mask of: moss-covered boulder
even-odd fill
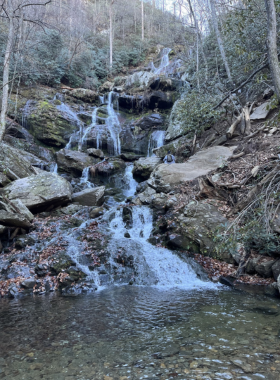
[[[65,93],[70,96],[74,97],[74,98],[82,101],[83,102],[94,104],[99,104],[99,98],[98,94],[94,91],[87,89],[82,88],[79,88],[71,90],[66,90]]]
[[[58,147],[62,147],[66,145],[69,140],[70,135],[76,130],[77,126],[72,123],[68,118],[59,111],[55,105],[47,101],[41,101],[43,100],[37,102],[32,111],[27,117],[27,123],[31,134],[39,141],[47,145]]]
[[[137,161],[134,162],[133,175],[140,178],[144,180],[148,179],[153,171],[158,165],[162,163],[161,159],[157,157],[149,157],[147,158],[141,158]]]

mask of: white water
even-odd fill
[[[110,92],[109,94],[107,106],[108,117],[106,120],[106,125],[110,133],[113,142],[114,148],[114,152],[112,154],[117,155],[121,154],[121,146],[120,137],[121,127],[117,114],[114,110],[113,100],[113,96],[115,96],[115,92]]]
[[[80,180],[79,185],[84,185],[84,188],[92,188],[94,187],[94,183],[93,185],[89,180],[90,174],[90,167],[88,167],[83,170],[82,175]]]
[[[155,154],[153,154],[153,149],[159,148],[163,146],[165,141],[165,131],[161,131],[159,130],[153,132],[150,137],[148,147],[148,152],[147,157],[151,157]]]
[[[152,63],[152,72],[157,75],[164,74],[165,74],[166,70],[166,68],[169,64],[170,63],[169,58],[169,54],[171,50],[170,48],[164,48],[163,51],[163,56],[161,60],[161,62],[158,68],[157,69],[154,65],[154,63]]]
[[[58,174],[58,164],[56,163],[53,167],[51,171],[52,172],[55,174]]]
[[[61,103],[61,104],[56,106],[58,110],[65,114],[79,129],[78,134],[79,134],[79,138],[78,149],[81,150],[81,142],[83,133],[83,129],[84,125],[82,121],[78,118],[77,114],[66,104],[62,102]],[[77,133],[78,132],[74,132],[70,137],[69,141],[67,144],[65,148],[67,149],[71,149],[72,147],[72,142],[73,138]]]
[[[135,192],[136,194],[136,189],[138,184],[137,181],[134,180],[132,172],[134,166],[132,165],[128,165],[126,168],[123,180],[124,180],[124,188],[125,186],[124,192],[123,192],[126,197],[134,196]]]
[[[92,114],[92,121],[88,128],[86,129],[84,134],[83,135],[82,140],[81,142],[83,146],[84,142],[84,141],[91,129],[95,126],[96,126],[97,122],[97,116],[98,108],[95,108]],[[98,150],[98,147],[97,148]]]
[[[110,223],[110,228],[116,241],[122,243],[125,232],[129,232],[131,239],[127,240],[132,240],[137,243],[138,252],[131,252],[133,256],[139,255],[139,245],[141,248],[141,253],[144,257],[147,264],[151,271],[155,274],[157,281],[157,286],[161,288],[165,288],[180,287],[186,289],[195,289],[204,287],[209,288],[216,288],[217,286],[210,282],[205,282],[199,279],[198,278],[193,268],[186,262],[182,260],[175,254],[169,250],[164,248],[156,247],[147,242],[153,227],[153,219],[151,210],[145,206],[132,207],[133,227],[127,230],[122,217],[122,209],[116,210],[115,212],[115,216]],[[138,274],[141,278],[141,273]]]

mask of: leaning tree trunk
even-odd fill
[[[267,37],[267,46],[268,50],[269,64],[276,95],[279,101],[280,99],[280,72],[278,56],[277,51],[277,28],[276,13],[274,0],[264,0],[265,2],[267,17],[268,32]]]
[[[0,118],[0,142],[2,141],[4,136],[5,130],[7,111],[8,106],[9,86],[9,75],[10,59],[11,55],[14,36],[14,25],[13,18],[12,18],[9,13],[9,30],[7,44],[5,54],[3,72],[3,81],[2,102],[2,106]]]
[[[215,0],[209,0],[210,2],[211,12],[211,16],[215,32],[219,48],[222,58],[227,74],[229,80],[231,85],[233,85],[233,81],[232,78],[231,73],[228,62],[225,52],[223,42],[220,31],[219,29],[217,16],[216,11]]]

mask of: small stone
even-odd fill
[[[166,368],[166,365],[163,363],[161,363],[160,366],[160,368]]]
[[[31,352],[27,354],[27,356],[32,358],[33,356],[34,358],[34,354],[35,353]]]
[[[187,369],[185,369],[182,371],[186,374],[189,374],[191,372]]]
[[[113,377],[108,376],[104,375],[104,380],[113,380]]]
[[[190,369],[196,369],[198,366],[198,362],[194,361],[190,363]]]

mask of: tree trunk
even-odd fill
[[[2,141],[4,136],[5,130],[7,110],[8,105],[9,83],[9,75],[10,59],[11,55],[14,36],[14,20],[13,20],[11,12],[8,11],[9,19],[9,30],[7,44],[5,53],[3,73],[3,87],[2,102],[2,106],[0,120],[0,144]],[[9,10],[9,6],[8,4],[8,8]]]
[[[273,82],[275,89],[276,96],[280,101],[280,72],[278,56],[277,51],[277,30],[276,13],[274,0],[264,0],[266,8],[267,16],[268,33],[267,34],[267,44],[268,50],[269,64]]]
[[[220,32],[218,24],[217,14],[216,13],[215,0],[208,0],[210,1],[211,15],[212,20],[215,31],[216,36],[219,48],[222,58],[227,74],[229,80],[231,85],[233,85],[233,82],[229,66],[225,52],[222,38]]]
[[[109,11],[110,27],[110,69],[112,69],[113,61],[113,5],[115,0],[111,0]]]
[[[142,8],[142,40],[144,40],[144,0],[142,0],[142,4],[141,2]]]

